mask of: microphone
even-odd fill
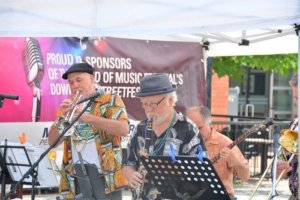
[[[23,66],[26,78],[28,84],[32,89],[33,94],[32,111],[32,122],[39,121],[41,112],[41,86],[40,84],[44,74],[44,67],[42,54],[38,40],[34,39],[35,38],[28,37],[25,42],[25,46],[23,52],[22,60],[23,62]]]
[[[40,81],[42,80],[44,73],[44,68],[43,59],[41,51],[39,41],[33,38],[26,38],[25,45],[25,47],[23,51],[23,65],[27,81],[29,86],[35,86],[39,88],[40,86]]]
[[[96,92],[85,98],[84,98],[77,103],[76,105],[83,103],[83,102],[91,100],[103,95],[104,94],[104,90],[102,89],[98,89]]]
[[[20,97],[16,95],[4,94],[0,94],[0,99],[7,99],[18,100],[19,98]]]

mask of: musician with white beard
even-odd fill
[[[176,155],[193,155],[197,153],[197,149],[199,145],[202,145],[204,151],[203,141],[196,126],[182,114],[175,111],[174,106],[177,101],[176,86],[171,83],[167,74],[153,74],[144,77],[141,81],[140,86],[140,90],[136,95],[140,100],[145,112],[147,119],[140,122],[131,137],[128,143],[127,152],[123,157],[122,172],[128,181],[130,187],[133,188],[133,199],[145,199],[158,200],[162,199],[158,191],[153,182],[151,182],[149,175],[144,175],[146,174],[141,165],[141,153],[145,153],[149,155],[167,155],[170,150],[170,146],[173,146]]]

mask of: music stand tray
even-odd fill
[[[3,141],[0,144],[0,157],[3,162],[4,160],[4,151],[6,154],[5,164],[10,176],[11,182],[15,182],[19,181],[32,165],[40,156],[44,151],[43,147],[30,146],[18,144],[19,143],[7,142],[5,145]],[[52,170],[50,161],[45,157],[39,164],[36,169],[37,175],[37,179],[35,185],[50,187],[58,187],[58,182],[56,178],[55,172]],[[32,175],[24,179],[23,184],[32,184]],[[6,148],[6,153],[5,151]]]
[[[148,156],[146,157],[141,157],[141,160],[147,171],[150,176],[149,176],[156,186],[159,192],[160,192],[161,198],[172,199],[199,200],[197,199],[206,200],[218,199],[227,200],[231,200],[223,184],[217,174],[209,159],[205,158],[201,161],[196,157],[190,156],[176,156],[174,162],[171,157],[167,156]]]
[[[0,158],[1,162],[5,163],[4,170],[9,172],[8,176],[10,181],[5,183],[13,183],[18,181],[26,171],[25,170],[30,167],[32,166],[32,164],[27,151],[26,150],[25,146],[21,145],[12,145],[8,144],[10,145],[0,145]],[[23,184],[31,184],[31,177],[27,177],[23,182]],[[6,153],[6,155],[3,154]]]

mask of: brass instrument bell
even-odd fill
[[[283,151],[283,149],[291,154],[287,161],[289,163],[291,162],[294,157],[294,156],[298,154],[298,131],[293,130],[289,129],[282,129],[280,133],[281,135],[279,139],[279,144],[281,145],[278,151],[282,153]],[[273,161],[270,163],[260,179],[254,190],[251,195],[249,200],[252,200],[253,197],[258,188],[261,183],[263,179],[266,175],[268,171],[271,167],[274,161],[274,159],[273,157]],[[276,180],[275,187],[276,187],[279,182],[284,174],[285,170],[283,170]],[[270,192],[267,198],[268,199],[270,199],[272,193]]]
[[[283,129],[282,131],[281,129],[281,136],[279,140],[280,145],[287,151],[293,154],[298,154],[298,132],[294,130],[287,129]]]

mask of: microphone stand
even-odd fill
[[[3,105],[4,99],[8,99],[17,100],[19,99],[19,96],[15,95],[4,94],[0,94],[0,109]]]
[[[0,109],[2,106],[4,101],[4,97],[1,97],[0,95]]]
[[[32,175],[32,181],[36,181],[37,173],[37,169],[36,171],[34,170],[45,156],[49,153],[48,152],[56,146],[65,134],[82,115],[86,110],[89,106],[90,107],[94,99],[90,99],[86,106],[84,108],[75,118],[68,126],[66,126],[62,132],[50,146],[46,149],[44,153],[42,153],[38,160],[34,163],[33,164],[29,169],[14,186],[6,196],[5,194],[4,200],[8,200],[7,199],[23,181],[26,178],[30,175]],[[34,195],[33,193],[35,184],[33,182],[32,187],[32,198],[30,199],[34,200]]]
[[[272,194],[270,200],[274,199],[276,195],[276,179],[277,163],[278,156],[279,150],[279,143],[278,145],[279,139],[279,131],[277,126],[275,124],[273,127],[273,151],[274,157],[272,171]]]

